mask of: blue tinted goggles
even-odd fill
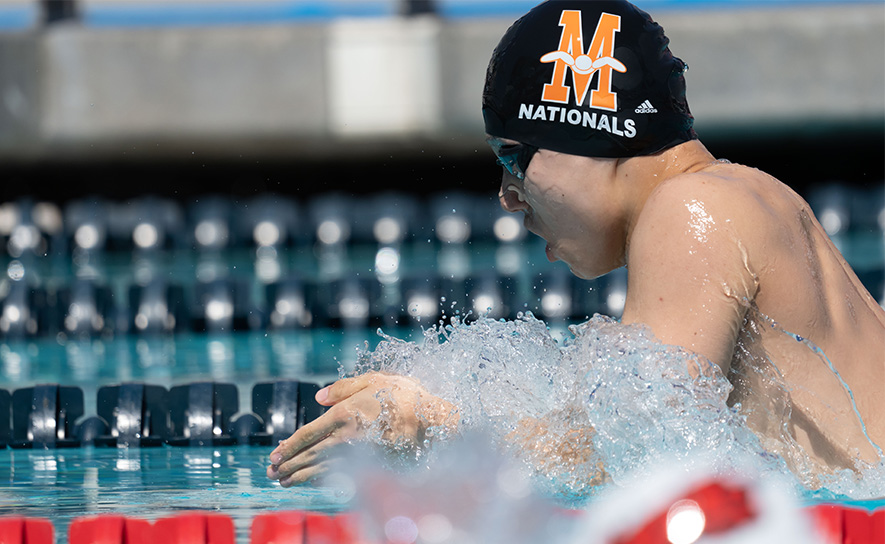
[[[507,170],[512,175],[522,181],[525,177],[525,173],[532,158],[539,148],[528,144],[507,144],[496,138],[492,137],[487,139],[487,141],[497,157],[497,163]]]

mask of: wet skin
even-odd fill
[[[267,474],[269,478],[279,480],[282,486],[287,487],[309,481],[325,473],[346,446],[361,437],[367,426],[377,418],[383,408],[387,410],[389,425],[381,435],[387,443],[400,445],[400,450],[422,447],[426,429],[430,426],[446,426],[453,430],[457,428],[458,414],[455,406],[426,392],[417,380],[409,377],[372,372],[340,381],[317,392],[316,400],[322,405],[331,407],[324,415],[303,426],[289,438],[281,442],[271,454]],[[379,398],[391,400],[379,402]]]
[[[824,232],[803,199],[779,181],[756,169],[717,161],[699,141],[690,141],[652,156],[623,159],[592,159],[540,149],[529,164],[524,181],[504,173],[499,198],[505,210],[524,213],[526,228],[547,240],[547,258],[563,260],[578,277],[593,278],[625,265],[628,269],[628,292],[622,322],[646,324],[661,342],[681,346],[709,359],[729,375],[739,342],[755,330],[754,345],[773,360],[792,391],[793,413],[788,432],[823,468],[852,467],[854,458],[874,462],[879,453],[862,432],[844,390],[826,366],[811,351],[783,333],[754,326],[760,313],[822,348],[852,391],[871,440],[885,447],[885,414],[878,405],[885,391],[885,312],[870,296]],[[308,480],[324,471],[326,461],[342,443],[359,435],[362,423],[381,413],[375,393],[388,390],[403,415],[389,432],[419,446],[423,440],[423,425],[406,413],[418,403],[428,413],[438,410],[435,420],[457,425],[457,411],[408,378],[373,375],[336,382],[320,402],[334,407],[315,422],[299,430],[272,452],[268,476],[288,485]],[[736,398],[754,400],[764,394],[751,381],[734,383]],[[750,424],[758,433],[774,432],[751,418]]]

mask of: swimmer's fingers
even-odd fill
[[[288,438],[282,441],[270,454],[270,461],[272,465],[278,466],[290,459],[304,449],[313,445],[348,422],[338,417],[338,413],[330,410],[316,419],[304,425]]]
[[[318,403],[325,406],[331,406],[355,394],[369,386],[374,379],[374,373],[368,373],[356,377],[341,379],[317,392],[315,398]]]
[[[289,440],[301,438],[309,440],[321,433],[325,433],[317,441],[296,451],[293,455],[278,462],[273,461],[279,458],[272,455],[272,464],[267,469],[267,476],[272,479],[278,479],[284,487],[307,482],[326,472],[340,449],[361,438],[365,421],[377,417],[378,403],[372,398],[366,399],[367,395],[358,395],[355,400],[335,406],[324,415],[330,423],[316,429],[309,430],[304,437],[298,437],[298,431]],[[294,441],[288,446],[294,449],[298,445]],[[370,415],[364,414],[366,407]],[[358,407],[363,404],[363,411]]]
[[[267,470],[267,477],[282,481],[291,481],[303,482],[309,479],[304,475],[312,473],[312,467],[324,463],[334,456],[334,452],[347,441],[340,436],[330,435],[318,443],[297,453],[294,457],[285,461],[279,465],[270,465]]]
[[[338,403],[354,395],[367,388],[376,384],[380,384],[395,378],[389,374],[378,372],[369,372],[356,377],[341,379],[321,390],[316,395],[316,399],[319,404],[326,406],[330,406]]]
[[[285,488],[306,483],[311,481],[321,476],[329,471],[331,464],[329,461],[324,461],[314,465],[310,465],[287,477],[280,479],[281,486]]]
[[[272,465],[279,466],[296,455],[303,450],[311,447],[333,434],[337,434],[341,438],[346,439],[357,438],[360,428],[367,422],[373,421],[378,415],[380,411],[380,404],[369,391],[362,391],[342,402],[334,405],[325,413],[321,416],[300,428],[288,438],[282,441],[270,455],[270,461]]]

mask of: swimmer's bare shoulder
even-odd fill
[[[724,307],[740,312],[747,306],[723,304],[721,293],[730,301],[743,284],[734,281],[728,290],[709,289],[717,281],[724,286],[742,274],[729,275],[739,268],[733,249],[738,247],[747,274],[741,279],[756,288],[744,290],[740,295],[785,330],[808,339],[825,354],[851,390],[870,437],[878,444],[885,444],[885,417],[881,409],[881,396],[885,388],[885,312],[866,290],[819,223],[806,201],[788,186],[759,170],[737,165],[718,165],[698,173],[683,175],[662,184],[650,198],[636,229],[630,255],[639,264],[651,262],[648,257],[665,252],[683,257],[672,259],[697,276],[680,275],[675,268],[630,271],[639,278],[637,293],[628,293],[628,302],[648,303],[649,294],[655,293],[644,284],[655,281],[674,286],[685,299],[666,308],[671,312],[685,311],[691,304],[737,328],[741,324],[734,315],[729,323]],[[735,344],[727,341],[725,324],[672,318],[679,315],[638,311],[633,319],[647,322],[662,341],[684,346],[708,357],[724,356]],[[784,345],[762,341],[773,360],[792,361],[798,370],[792,376],[784,366],[785,378],[833,402],[843,394],[840,384],[828,379],[829,370],[809,351],[798,354],[783,349]],[[697,227],[703,217],[710,218],[705,243],[700,243]],[[807,408],[801,398],[794,398],[797,412]],[[667,328],[670,323],[697,329],[690,331]],[[829,437],[837,434],[822,424],[819,430]],[[856,446],[864,441],[856,437],[850,443]],[[707,336],[694,342],[694,335]],[[682,211],[694,207],[695,214]]]
[[[690,349],[727,368],[748,301],[789,331],[810,339],[834,361],[844,361],[848,366],[842,376],[859,375],[848,382],[864,404],[865,390],[874,384],[881,393],[885,366],[885,313],[866,290],[825,233],[806,202],[789,187],[762,171],[734,164],[716,164],[697,172],[676,176],[660,184],[649,197],[632,231],[627,256],[629,284],[623,321],[647,323],[660,340]],[[874,373],[875,379],[863,379],[862,373]],[[880,432],[885,438],[885,417]]]
[[[760,188],[767,184],[761,172],[736,165],[717,163],[702,170],[675,176],[659,184],[648,197],[630,233],[627,247],[628,290],[623,319],[626,323],[638,322],[649,326],[660,341],[685,347],[717,363],[724,372],[728,370],[737,336],[742,324],[747,302],[754,300],[758,287],[757,269],[764,267],[765,255],[755,248],[767,246],[766,239],[776,235]]]

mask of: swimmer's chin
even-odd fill
[[[563,261],[568,267],[570,272],[576,277],[582,280],[594,280],[613,270],[614,269],[609,269],[602,272],[594,269],[580,268],[579,266],[564,260]]]
[[[595,279],[603,275],[605,273],[595,273],[577,268],[571,263],[565,260],[561,259],[557,256],[554,248],[548,243],[545,248],[546,257],[551,263],[562,260],[569,268],[572,274],[581,279],[590,280]]]

